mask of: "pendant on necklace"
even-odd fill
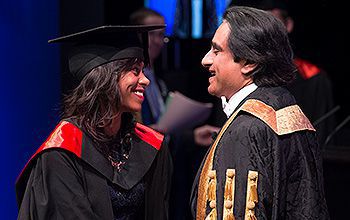
[[[108,156],[108,159],[113,167],[117,169],[118,173],[119,172],[121,171],[121,167],[125,164],[125,161],[116,161],[110,156]]]

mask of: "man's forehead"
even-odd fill
[[[227,45],[228,35],[230,34],[230,30],[229,26],[227,22],[223,22],[216,31],[212,40],[212,44],[213,46],[216,45],[222,48],[226,46]]]

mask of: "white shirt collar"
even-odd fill
[[[257,85],[254,83],[244,87],[241,89],[230,98],[228,102],[226,101],[226,97],[223,96],[221,97],[223,110],[227,116],[228,118],[232,114],[237,107],[241,101],[254,91],[257,89]]]

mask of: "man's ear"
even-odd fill
[[[244,75],[248,75],[250,73],[256,68],[257,64],[244,64],[242,68],[241,67],[241,71]]]

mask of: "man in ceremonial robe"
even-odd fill
[[[193,217],[198,220],[211,219],[329,219],[323,186],[322,165],[321,155],[316,136],[315,129],[299,107],[292,94],[284,87],[294,79],[296,71],[286,29],[282,22],[266,11],[242,6],[232,6],[225,11],[223,23],[218,28],[212,40],[210,51],[206,54],[202,61],[202,65],[208,69],[210,73],[208,92],[222,99],[223,109],[228,118],[205,157],[198,172],[192,189],[191,206]]]

